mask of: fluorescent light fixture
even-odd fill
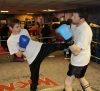
[[[29,14],[34,14],[32,13],[26,13]]]
[[[3,12],[10,12],[8,11],[0,11]]]
[[[42,11],[46,11],[48,10],[44,10]]]
[[[54,10],[48,9],[48,11],[56,11]]]
[[[46,10],[42,10],[45,11],[56,11],[54,10],[48,9]]]

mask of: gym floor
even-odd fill
[[[70,61],[70,59],[69,58],[65,59],[65,57],[63,51],[57,51],[53,53],[52,53],[47,57],[45,58],[41,64],[40,71],[39,83],[38,87],[38,91],[62,91],[62,90],[64,87],[64,80],[66,76],[66,73],[68,69],[68,65]],[[28,64],[26,59],[24,62],[13,62],[13,56],[10,56],[10,61],[8,60],[7,55],[8,54],[1,55],[0,53],[0,91],[31,91],[29,90],[30,78],[30,73]],[[96,63],[97,62],[90,61],[87,71],[85,75],[86,78],[90,83],[93,91],[100,91],[100,64]],[[73,91],[84,91],[81,88],[80,84],[76,78],[73,84]]]

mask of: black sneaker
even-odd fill
[[[37,91],[37,87],[32,85],[31,83],[30,85],[30,91]]]

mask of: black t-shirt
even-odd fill
[[[45,37],[49,37],[49,36],[51,33],[50,29],[48,28],[50,27],[44,27],[41,31],[42,36]]]

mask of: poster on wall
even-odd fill
[[[27,18],[26,17],[25,22],[28,26],[35,26],[35,19],[33,18],[31,19]]]

